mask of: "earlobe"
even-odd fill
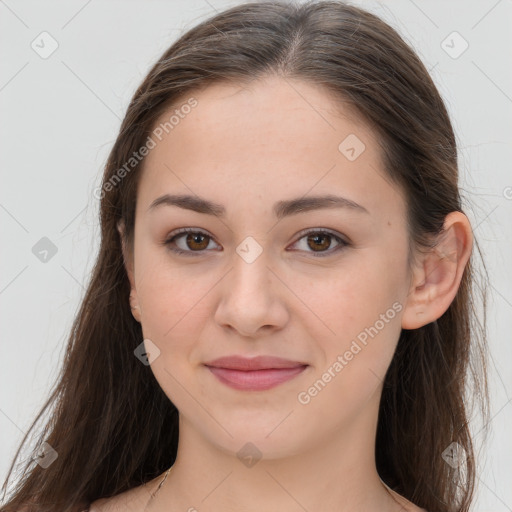
[[[432,250],[421,256],[421,261],[415,270],[402,318],[402,329],[416,329],[436,320],[444,314],[454,299],[458,290],[464,270],[471,254],[473,239],[471,227],[467,217],[461,212],[456,211],[446,215],[443,231],[439,236],[438,242]]]
[[[139,306],[136,294],[136,290],[132,289],[129,300],[130,300],[130,305],[132,312],[133,317],[140,323],[141,321],[140,307]]]
[[[133,259],[127,250],[125,238],[124,234],[125,230],[123,219],[120,219],[117,224],[117,228],[120,236],[124,265],[130,284],[131,291],[129,298],[130,305],[133,317],[140,323],[141,319],[140,308],[138,302],[133,269]]]

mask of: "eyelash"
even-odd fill
[[[328,235],[337,241],[340,245],[333,250],[315,252],[313,251],[305,251],[311,253],[315,257],[324,257],[329,256],[342,250],[351,245],[349,242],[329,231],[318,229],[311,229],[299,233],[300,236],[294,244],[296,243],[309,234],[315,234]],[[205,232],[201,230],[193,228],[181,228],[163,243],[168,249],[176,254],[181,255],[191,256],[193,257],[198,256],[205,252],[205,250],[197,251],[185,251],[181,249],[169,246],[178,238],[184,234],[192,233],[203,235],[212,240],[214,239]]]

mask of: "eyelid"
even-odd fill
[[[294,245],[307,235],[310,234],[323,234],[328,235],[335,239],[340,244],[336,248],[325,251],[305,251],[308,253],[313,255],[313,257],[326,257],[338,252],[353,244],[350,241],[346,236],[327,228],[323,228],[307,228],[297,233],[295,242],[291,243]],[[215,238],[207,232],[200,228],[180,228],[170,233],[165,239],[163,243],[164,246],[169,246],[177,238],[186,233],[198,233],[204,235],[216,243]],[[177,254],[185,254],[193,256],[199,256],[208,251],[204,250],[198,251],[184,250],[177,248],[170,248],[168,249]]]
[[[318,233],[329,234],[335,238],[339,238],[340,240],[348,245],[350,242],[348,238],[344,235],[328,228],[317,227],[319,228],[307,228],[301,231],[296,235],[297,239],[296,242],[304,236],[311,233]]]
[[[316,258],[328,257],[336,254],[340,252],[346,248],[352,245],[352,244],[346,236],[339,233],[328,228],[323,228],[308,228],[299,232],[296,236],[296,241],[292,245],[296,244],[304,237],[309,234],[317,234],[328,235],[335,239],[339,245],[326,251],[306,251],[306,253],[311,255]]]
[[[186,228],[180,228],[176,230],[171,232],[165,239],[163,243],[164,246],[168,246],[172,243],[174,243],[174,240],[184,234],[191,233],[198,233],[204,235],[210,239],[217,243],[212,235],[203,230],[199,228],[192,228],[188,227]],[[185,254],[193,256],[198,256],[206,252],[206,250],[198,251],[183,250],[178,248],[174,248],[168,247],[168,249],[177,254]]]

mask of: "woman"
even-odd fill
[[[279,510],[460,512],[469,510],[476,475],[465,394],[467,378],[472,376],[485,413],[486,390],[485,359],[469,359],[475,347],[485,347],[485,331],[479,331],[473,308],[472,229],[460,205],[455,137],[443,102],[421,61],[392,28],[365,10],[337,2],[317,2],[298,5],[266,1],[236,6],[194,27],[169,48],[150,71],[131,102],[108,161],[100,190],[102,238],[97,264],[73,329],[62,376],[46,406],[54,405],[53,418],[39,440],[35,462],[2,510],[77,511]]]

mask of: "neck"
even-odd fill
[[[169,512],[207,510],[214,512],[277,510],[284,512],[296,512],[302,510],[310,512],[351,512],[358,510],[369,512],[392,512],[406,510],[392,495],[380,479],[375,466],[374,446],[376,422],[376,416],[370,421],[366,418],[366,424],[373,423],[372,436],[361,435],[360,424],[356,422],[342,432],[335,432],[307,449],[293,455],[266,459],[264,455],[253,465],[245,465],[236,455],[211,444],[190,424],[180,418],[180,434],[177,458],[167,479],[148,509],[153,512]]]

